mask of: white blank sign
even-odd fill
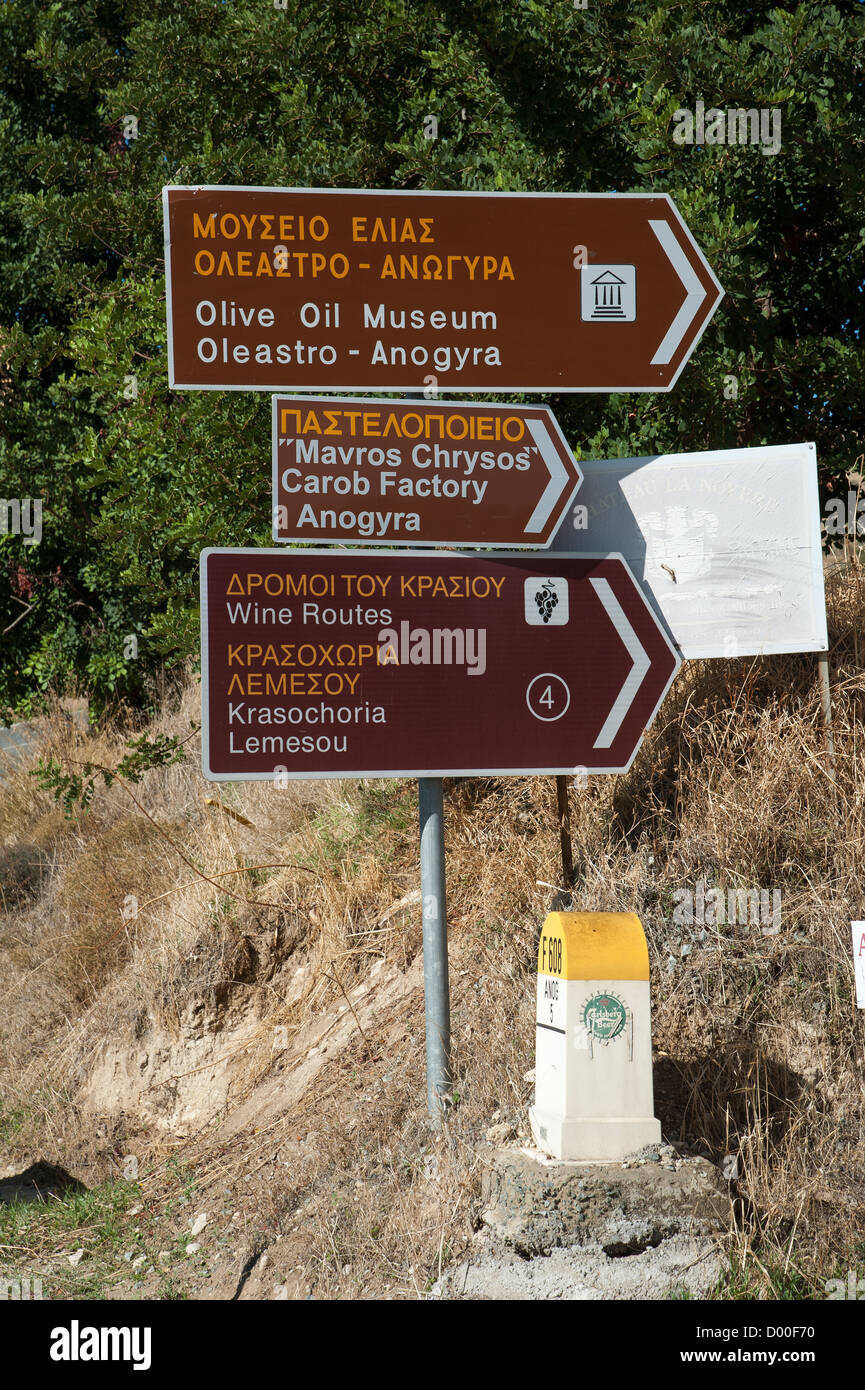
[[[580,460],[585,479],[551,546],[553,551],[621,553],[686,659],[827,650],[827,635],[815,445],[799,444],[613,460]],[[580,506],[588,508],[587,529],[574,529]]]

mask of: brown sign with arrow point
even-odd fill
[[[164,202],[170,385],[176,388],[349,391],[434,389],[438,391],[670,391],[724,293],[667,194],[489,193],[206,187],[165,187]]]
[[[438,544],[459,547],[547,548],[581,481],[581,471],[551,411],[545,407],[497,404],[402,402],[364,398],[341,399],[273,397],[273,537],[274,541],[331,542],[382,542],[392,545]]]
[[[203,769],[211,780],[592,772],[626,771],[681,661],[621,556],[531,555],[263,549],[211,549],[201,553]]]

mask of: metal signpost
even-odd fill
[[[383,551],[207,550],[201,558],[203,769],[214,780],[413,775],[419,777],[428,1107],[437,1122],[451,1086],[442,796],[443,775],[556,773],[566,879],[570,842],[565,774],[626,770],[681,661],[621,554],[542,554],[562,527],[583,475],[547,408],[438,402],[438,392],[669,391],[695,347],[724,293],[668,195],[662,194],[555,194],[204,187],[164,188],[169,381],[173,389],[341,392],[342,399],[277,395],[273,405],[273,540],[520,549],[522,553],[450,554]],[[344,399],[347,393],[380,390],[430,394],[433,402]]]

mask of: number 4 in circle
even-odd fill
[[[529,710],[533,716],[542,721],[549,722],[557,720],[565,714],[570,704],[570,690],[564,679],[554,673],[543,673],[533,678],[526,689],[526,699]]]

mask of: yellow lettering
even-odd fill
[[[193,213],[193,234],[194,238],[205,237],[215,237],[215,231],[216,213],[212,212],[207,218],[206,222],[202,223],[201,216],[197,213]]]

